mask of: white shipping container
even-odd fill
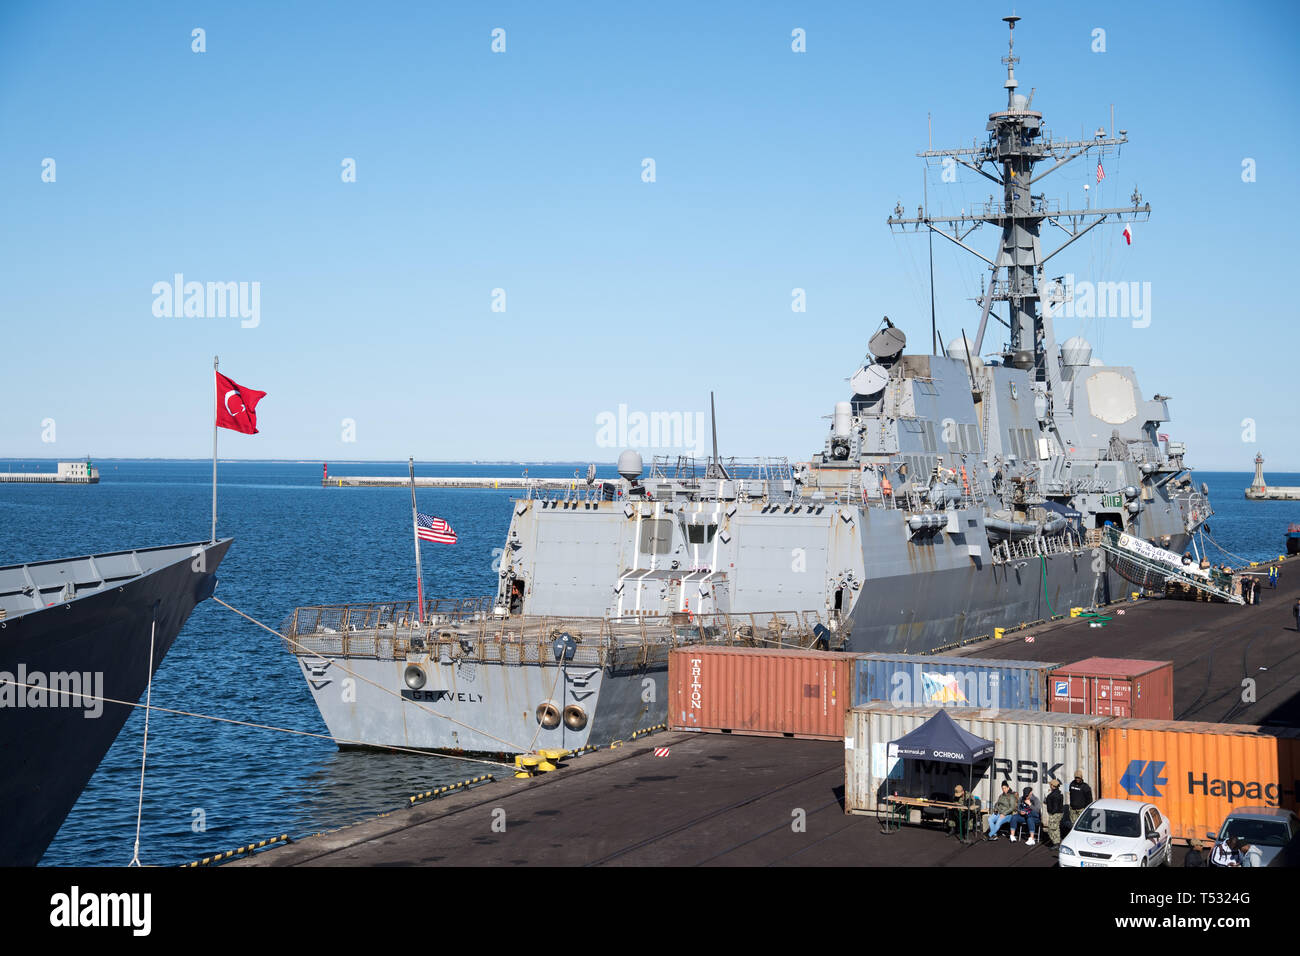
[[[888,760],[888,744],[918,728],[940,709],[932,707],[897,708],[883,702],[852,708],[845,719],[845,808],[848,813],[875,813],[880,799],[890,793],[930,798],[935,793],[951,794],[956,783],[969,786],[987,810],[996,799],[1005,779],[1018,795],[1029,785],[1041,800],[1047,795],[1050,779],[1059,779],[1065,791],[1077,770],[1082,770],[1096,798],[1100,796],[1100,728],[1113,719],[1105,716],[1058,714],[1039,711],[989,711],[966,708],[947,708],[948,713],[959,727],[995,743],[994,757],[974,766],[974,784],[968,784],[972,767],[943,761]]]

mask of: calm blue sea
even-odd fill
[[[156,713],[151,717],[140,856],[145,863],[174,864],[280,834],[306,835],[402,805],[410,794],[484,772],[483,765],[437,757],[340,752],[328,741]],[[297,605],[414,597],[409,490],[320,487],[321,463],[233,462],[220,464],[219,534],[236,540],[219,573],[221,598],[273,627]],[[208,538],[210,516],[210,461],[98,461],[103,481],[97,486],[0,485],[0,565]],[[156,676],[152,701],[160,706],[321,733],[326,730],[292,659],[269,634],[210,601],[198,607]],[[144,718],[135,711],[45,856],[44,864],[121,865],[132,859]],[[446,518],[459,533],[458,545],[423,547],[426,595],[471,596],[493,592],[493,560],[508,528],[510,491],[421,490],[419,510]],[[1247,502],[1241,493],[1252,477],[1247,473],[1197,473],[1209,486],[1217,513],[1210,526],[1219,545],[1249,560],[1281,553],[1286,525],[1300,519],[1300,503]],[[419,474],[518,476],[523,466],[460,464],[417,465]],[[330,464],[332,474],[406,475],[406,463]],[[585,465],[532,465],[530,475],[566,477]],[[0,470],[53,470],[53,462],[0,461]],[[1300,486],[1300,475],[1268,474],[1271,483]],[[615,477],[612,464],[598,468],[602,477]]]
[[[489,771],[483,764],[429,756],[344,753],[322,740],[156,713],[151,718],[141,840],[141,861],[157,864],[179,863],[286,832],[296,836],[355,822],[361,817],[405,804],[408,795]],[[296,605],[415,597],[409,489],[320,487],[321,463],[221,462],[218,534],[236,539],[219,572],[218,597],[275,628]],[[0,485],[0,565],[209,538],[211,504],[211,461],[104,461],[97,461],[102,481],[94,486]],[[154,705],[319,733],[327,732],[295,664],[276,638],[210,601],[197,608],[154,678]],[[43,864],[122,865],[132,857],[145,715],[135,710],[44,858]],[[510,491],[419,490],[419,510],[447,519],[460,537],[455,546],[426,543],[422,550],[426,595],[473,596],[495,592],[494,549],[502,547],[511,514]],[[519,476],[523,465],[417,464],[417,474]],[[406,475],[407,463],[329,463],[332,475]],[[530,476],[569,477],[577,466],[529,465]],[[0,461],[0,470],[54,470],[54,462]],[[602,477],[616,477],[611,465],[597,468]]]

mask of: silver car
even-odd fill
[[[1243,865],[1256,866],[1281,865],[1281,861],[1274,863],[1283,852],[1300,834],[1300,819],[1294,811],[1272,807],[1241,807],[1230,814],[1223,823],[1218,834],[1210,833],[1206,835],[1211,839],[1221,842],[1231,837],[1236,837],[1252,847],[1243,856]]]

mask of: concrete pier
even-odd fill
[[[236,866],[620,866],[1053,866],[1057,859],[1050,849],[1006,842],[964,844],[936,829],[913,826],[887,835],[873,816],[846,816],[843,809],[844,750],[842,742],[746,737],[716,734],[660,733],[628,745],[568,760],[558,771],[525,780],[510,778],[461,794],[309,838],[227,865]],[[667,747],[668,756],[655,757],[654,749]]]
[[[571,490],[578,491],[591,488],[584,479],[561,478],[483,477],[415,477],[416,488],[526,489],[545,490]],[[410,487],[410,478],[401,476],[340,476],[331,475],[322,478],[322,487]]]
[[[1300,725],[1300,639],[1292,609],[1300,595],[1300,560],[1272,561],[1279,569],[1279,588],[1267,588],[1268,563],[1247,569],[1261,583],[1260,604],[1243,606],[1172,599],[1158,599],[1123,602],[1097,609],[1112,620],[1103,627],[1090,627],[1087,619],[1066,619],[1009,632],[1000,640],[988,639],[949,653],[986,658],[1070,662],[1092,656],[1174,661],[1174,719],[1226,723]],[[1243,694],[1249,678],[1251,694]]]
[[[611,749],[567,759],[557,771],[522,780],[512,777],[295,842],[228,865],[277,866],[399,866],[636,865],[659,866],[1054,866],[1057,856],[1049,846],[978,842],[966,846],[936,828],[912,826],[887,834],[874,816],[845,816],[843,742],[692,733],[660,733]],[[1174,710],[1179,720],[1300,726],[1300,638],[1291,609],[1300,595],[1300,561],[1282,561],[1279,589],[1263,589],[1259,605],[1245,606],[1167,599],[1125,601],[1100,609],[1112,619],[1105,627],[1090,627],[1088,620],[1068,618],[1032,626],[962,648],[957,654],[1005,659],[1067,661],[1103,656],[1174,661]],[[1248,569],[1265,579],[1268,564]],[[1177,847],[1173,861],[1179,866],[1186,848]]]

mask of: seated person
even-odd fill
[[[958,832],[969,831],[971,825],[963,821],[962,817],[978,819],[979,799],[966,791],[963,785],[957,784],[954,789],[952,802],[959,804],[964,810],[950,809],[946,826],[956,828]]]
[[[1004,781],[1001,785],[1001,792],[994,804],[988,817],[989,825],[989,833],[988,838],[991,842],[996,840],[998,831],[1005,823],[1012,822],[1017,813],[1018,808],[1016,799],[1008,782]]]
[[[1025,823],[1028,836],[1026,846],[1034,846],[1041,819],[1041,802],[1037,796],[1033,794],[1032,787],[1026,786],[1018,805],[1017,812],[1020,821]],[[1016,832],[1017,822],[1013,821],[1011,832],[1011,839],[1014,843],[1017,838]]]

